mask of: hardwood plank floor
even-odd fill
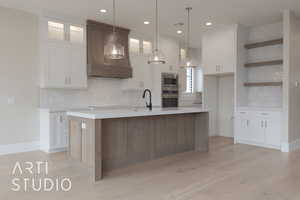
[[[156,160],[122,169],[115,170],[105,174],[104,180],[95,184],[90,182],[86,170],[79,165],[69,160],[65,153],[59,153],[48,155],[41,152],[33,152],[4,156],[0,156],[0,199],[7,200],[21,199],[24,200],[47,199],[98,200],[223,200],[300,200],[300,151],[287,154],[278,151],[245,145],[240,144],[234,145],[231,139],[220,137],[212,137],[210,140],[210,153],[205,153],[189,152]],[[12,170],[14,166],[15,162],[36,161],[45,161],[46,159],[49,163],[49,173],[48,177],[67,177],[72,179],[72,188],[70,192],[15,192],[11,191]]]

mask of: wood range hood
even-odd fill
[[[123,79],[132,77],[132,70],[129,57],[128,39],[130,31],[129,29],[118,27],[116,27],[116,31],[118,35],[119,41],[125,48],[125,59],[115,60],[108,59],[104,57],[104,46],[109,37],[113,30],[113,25],[106,24],[91,20],[87,20],[87,55],[88,77],[118,78]]]

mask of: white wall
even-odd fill
[[[300,82],[300,59],[299,55],[300,49],[300,20],[290,11],[286,10],[284,13],[284,41],[285,45],[284,50],[284,71],[285,75],[284,84],[284,98],[283,102],[284,112],[284,133],[282,137],[282,142],[289,143],[299,142],[300,136],[300,125],[299,121],[300,117],[300,88],[296,86],[296,82]]]
[[[37,86],[38,70],[38,19],[36,16],[20,11],[0,7],[0,77],[0,145],[31,142],[39,139],[38,129],[39,130],[37,107],[39,103],[39,90]],[[8,104],[8,98],[10,98],[14,97],[15,104]]]
[[[247,70],[244,66],[244,65],[247,61],[247,51],[244,47],[245,44],[248,43],[249,33],[248,28],[244,26],[239,25],[237,31],[237,62],[235,78],[235,102],[236,108],[241,107],[248,106],[248,89],[244,87],[244,83],[247,78]]]

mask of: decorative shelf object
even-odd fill
[[[276,45],[283,44],[283,38],[278,38],[280,39],[277,39],[266,41],[254,43],[247,44],[244,46],[246,49],[261,48],[259,47],[271,46]]]
[[[283,60],[274,60],[270,61],[257,62],[253,63],[247,63],[243,66],[248,67],[259,67],[266,66],[277,65],[281,65],[283,64]]]
[[[279,81],[281,82],[248,82],[244,83],[244,86],[247,87],[257,87],[272,86],[282,86],[283,82]]]

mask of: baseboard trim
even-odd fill
[[[298,139],[291,143],[282,143],[281,146],[281,151],[284,152],[292,152],[297,150],[300,149],[300,139]]]
[[[35,142],[23,143],[12,144],[4,145],[0,145],[0,155],[14,154],[19,153],[34,151],[36,151],[40,149],[40,142],[38,141],[33,141]]]
[[[61,148],[47,149],[41,149],[41,151],[48,153],[53,153],[64,152],[68,151],[68,148],[67,147],[63,147]]]
[[[268,148],[272,149],[281,150],[281,147],[280,146],[276,146],[264,144],[247,141],[241,140],[235,140],[234,143],[237,144],[244,144],[256,146],[264,148]]]

